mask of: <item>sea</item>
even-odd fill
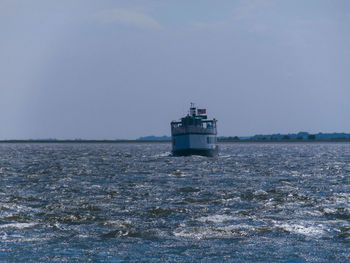
[[[197,156],[183,157],[172,157],[170,143],[1,143],[0,148],[0,262],[350,262],[350,143],[220,143],[220,155],[214,158]]]

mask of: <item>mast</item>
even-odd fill
[[[191,102],[190,105],[190,116],[195,117],[196,115],[196,109],[195,104]]]

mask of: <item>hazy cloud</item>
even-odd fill
[[[219,18],[218,20],[206,21],[198,21],[198,20],[190,22],[191,29],[204,30],[208,30],[224,28],[229,29],[239,26],[247,22],[251,28],[249,31],[256,33],[262,33],[267,30],[267,26],[261,23],[258,18],[262,16],[274,3],[270,0],[237,0],[229,12],[230,15],[226,16],[226,18]]]
[[[96,16],[101,22],[108,23],[116,23],[121,24],[126,26],[130,26],[143,29],[161,29],[162,27],[154,18],[147,14],[141,13],[126,9],[118,8],[114,9],[104,10],[97,13]]]

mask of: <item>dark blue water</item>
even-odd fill
[[[350,262],[350,144],[343,143],[303,144],[221,144],[219,158],[193,157],[170,157],[170,145],[162,143],[137,144],[0,144],[0,262],[221,262]]]

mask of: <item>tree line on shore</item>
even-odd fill
[[[283,134],[277,133],[279,134],[261,135],[256,135],[249,137],[227,136],[229,137],[222,136],[217,139],[222,142],[237,141],[350,141],[350,134],[344,133],[321,133],[311,134],[307,132],[298,132],[300,133]]]
[[[219,136],[218,139],[219,142],[280,142],[290,142],[313,141],[350,141],[350,134],[346,133],[319,133],[313,134],[306,132],[300,132],[298,133],[283,134],[257,135],[244,137],[234,136]],[[71,139],[62,140],[54,138],[42,139],[36,139],[14,140],[0,140],[0,142],[16,142],[20,143],[27,142],[65,142],[69,143],[76,142],[94,142],[99,143],[104,142],[108,143],[113,142],[166,142],[171,141],[171,137],[165,135],[163,136],[152,136],[144,136],[134,140],[119,139],[111,140],[102,140]]]

